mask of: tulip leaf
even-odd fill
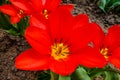
[[[59,75],[59,79],[57,80],[71,80],[71,77],[69,76],[63,76]]]
[[[97,1],[97,2],[100,1],[100,3],[98,5],[101,10],[105,12],[105,13],[110,11],[111,10],[115,11],[118,6],[120,6],[120,0],[98,0]],[[119,10],[118,8],[117,11]],[[95,0],[95,1],[96,1],[96,0]]]
[[[83,67],[78,67],[74,73],[73,73],[75,78],[77,78],[79,80],[91,80],[86,71]]]
[[[106,0],[101,0],[101,2],[99,6],[101,10],[102,9],[105,13],[105,10],[104,9],[106,4]]]
[[[105,76],[106,74],[105,79],[106,80],[119,80],[119,77],[117,73],[109,71],[105,71]]]
[[[50,80],[50,74],[48,72],[42,71],[40,72],[39,73],[38,71],[37,76],[35,80]]]
[[[115,12],[119,12],[120,10],[120,6],[117,6],[115,10],[117,11]]]

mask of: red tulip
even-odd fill
[[[18,0],[11,0],[12,4],[19,8],[23,10],[27,13],[29,12],[30,15],[37,15],[38,18],[38,15],[43,15],[47,20],[49,15],[49,14],[55,10],[60,6],[62,5],[60,5],[61,1],[62,0],[26,0],[22,1]],[[70,6],[68,7],[72,8],[74,7],[70,5],[66,5],[66,7]]]
[[[98,33],[99,35],[94,36],[91,40],[93,44],[92,48],[88,50],[87,49],[85,53],[91,53],[91,54],[89,57],[93,55],[92,54],[98,54],[102,54],[106,60],[105,62],[107,63],[108,62],[114,65],[118,68],[120,68],[120,34],[119,36],[120,32],[120,26],[116,25],[113,26],[108,29],[108,33],[104,34],[105,33],[101,30],[96,30],[98,31],[94,33],[96,34]],[[95,58],[92,59],[95,60],[96,60],[96,56]],[[103,63],[99,64],[97,65],[103,65],[101,64]],[[94,64],[95,65],[98,63]],[[85,64],[84,66],[86,66]],[[84,64],[84,61],[83,62]]]
[[[26,14],[23,10],[18,8],[13,5],[7,4],[3,4],[5,5],[0,6],[0,11],[1,11],[5,14],[9,14],[7,15],[11,16],[10,19],[11,23],[15,24],[15,23],[19,22],[21,18],[23,18]]]
[[[45,29],[44,29],[40,27],[29,26],[26,31],[25,33],[25,37],[32,47],[31,49],[26,50],[26,51],[21,53],[16,59],[15,66],[20,69],[25,70],[47,70],[49,69],[54,72],[63,76],[71,74],[77,67],[80,64],[81,60],[85,62],[82,62],[83,65],[86,64],[93,67],[103,67],[106,63],[105,62],[104,56],[103,58],[102,54],[98,54],[98,56],[95,55],[97,54],[88,53],[88,55],[84,54],[83,54],[86,47],[88,48],[90,47],[87,47],[89,42],[90,42],[92,36],[94,35],[89,36],[88,35],[95,32],[93,32],[94,31],[97,31],[95,27],[100,28],[94,23],[89,23],[89,19],[88,19],[87,15],[83,14],[76,16],[73,17],[70,13],[69,11],[61,9],[62,10],[57,10],[49,16],[49,22],[47,26],[46,25],[42,25],[46,27]],[[96,57],[95,59],[97,60],[90,60],[94,58],[92,57]],[[97,65],[92,65],[96,63],[98,63]],[[89,56],[90,56],[88,59],[85,58]],[[94,30],[91,32],[91,31],[88,30]],[[95,33],[94,36],[97,35]],[[102,64],[100,66],[98,64]],[[94,56],[91,56],[92,54]]]
[[[13,24],[14,24],[20,21],[20,19],[27,15],[32,16],[32,19],[29,20],[35,20],[39,19],[38,16],[43,19],[46,18],[44,19],[48,19],[49,14],[55,10],[59,7],[63,7],[63,8],[65,7],[69,9],[70,10],[74,9],[73,8],[73,6],[71,5],[60,5],[61,1],[62,0],[10,0],[12,4],[5,4],[1,6],[0,7],[0,11],[1,11],[6,14],[7,14],[11,17],[10,20]],[[36,25],[35,23],[31,23],[32,25]]]

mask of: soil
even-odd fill
[[[4,30],[0,29],[0,80],[35,80],[36,76],[36,73],[38,72],[23,71],[19,70],[14,67],[14,63],[16,56],[20,54],[22,52],[31,47],[29,45],[23,37],[19,36],[13,36],[5,32]],[[90,21],[98,23],[102,28],[105,32],[105,33],[107,32],[107,28],[114,24],[120,24],[120,15],[111,12],[107,14],[103,13],[94,3],[89,1],[89,0],[84,1],[82,0],[78,0],[77,4],[73,4],[75,5],[74,11],[73,9],[73,13],[74,15],[83,13],[87,14],[90,18]],[[97,78],[99,79],[95,79],[98,80],[103,80],[103,78]],[[71,3],[71,1],[67,1],[66,3]]]

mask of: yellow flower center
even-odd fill
[[[23,10],[19,10],[18,15],[19,19],[20,18],[22,17],[20,16],[24,14],[24,11]]]
[[[43,12],[43,14],[47,20],[48,18],[48,10],[44,9]]]
[[[68,57],[70,51],[69,50],[68,46],[67,46],[62,43],[55,43],[55,44],[51,46],[52,51],[51,49],[51,55],[55,60],[59,60],[64,59]]]
[[[108,59],[109,55],[108,54],[108,48],[102,48],[100,51],[100,53],[106,58],[104,59]]]

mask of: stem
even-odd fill
[[[50,80],[58,80],[58,75],[54,73],[51,71],[50,70],[51,78]]]

